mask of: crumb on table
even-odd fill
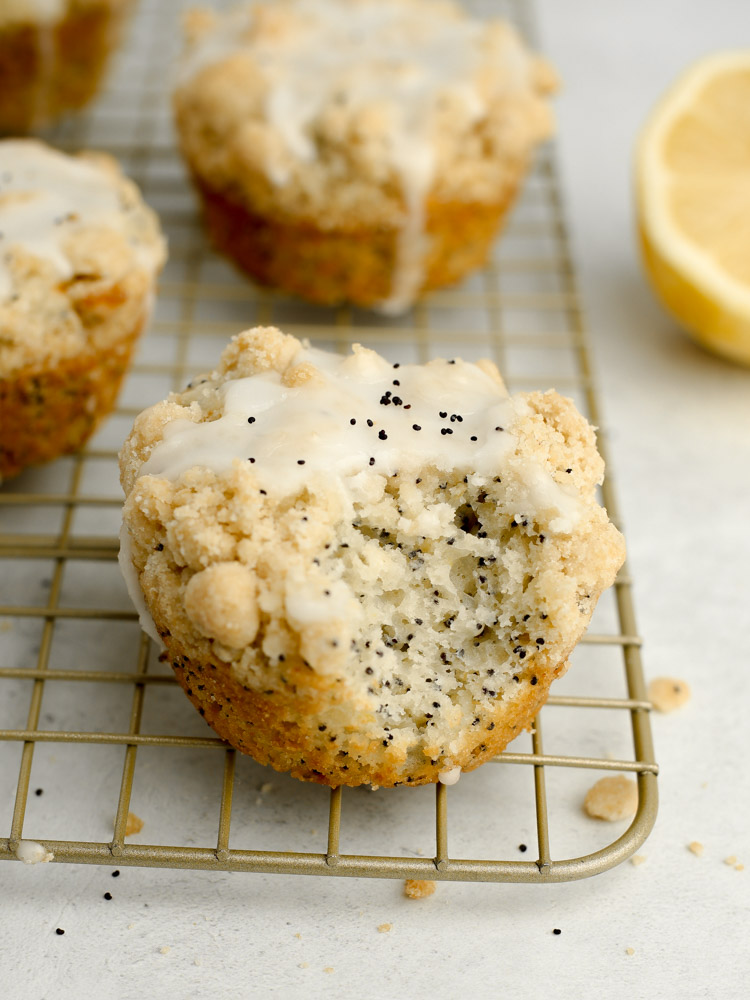
[[[626,947],[626,954],[630,956],[634,955],[635,951],[632,947],[628,947],[627,949]]]
[[[125,837],[140,833],[144,825],[144,821],[134,813],[128,812],[125,830]]]
[[[705,849],[704,845],[698,841],[693,841],[689,843],[688,848],[694,855],[699,856],[703,856]]]
[[[648,698],[654,708],[661,713],[669,713],[683,706],[690,700],[691,692],[689,685],[684,680],[668,677],[659,677],[650,682],[648,688]]]
[[[640,855],[638,854],[633,856],[630,860],[632,865],[637,867],[645,863],[647,859],[645,855]]]
[[[377,926],[377,931],[380,933],[385,933],[389,932],[392,928],[392,923],[384,923]]]
[[[638,803],[638,792],[635,782],[623,775],[615,775],[602,778],[593,785],[587,793],[584,802],[584,811],[593,818],[609,821],[615,821],[627,818],[635,813]]]
[[[406,879],[404,886],[404,892],[407,897],[413,899],[419,899],[426,898],[434,894],[436,889],[436,882],[431,880]]]

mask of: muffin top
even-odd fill
[[[83,349],[108,312],[113,314],[121,304],[149,296],[152,283],[165,258],[165,244],[155,215],[143,202],[135,185],[124,177],[116,161],[102,154],[86,153],[68,157],[36,140],[0,140],[0,374],[66,357]]]
[[[345,503],[368,493],[370,480],[406,475],[427,465],[444,474],[469,466],[476,477],[492,477],[500,467],[513,466],[520,433],[527,435],[534,426],[528,393],[510,396],[494,363],[485,359],[475,364],[458,359],[436,359],[425,364],[392,364],[375,352],[356,344],[347,357],[314,348],[273,328],[258,328],[236,336],[224,352],[219,367],[140,415],[121,455],[124,489],[129,492],[138,477],[145,475],[177,480],[198,467],[218,476],[230,472],[237,460],[250,468],[254,481],[277,503],[314,489],[341,494]],[[569,403],[572,423],[578,430],[566,444],[568,461],[576,467],[561,473],[546,449],[525,448],[528,453],[513,473],[518,513],[527,515],[543,511],[551,521],[551,532],[571,532],[583,513],[581,494],[591,503],[604,469],[589,427]],[[555,406],[565,407],[555,393]]]
[[[458,5],[444,0],[282,0],[246,4],[225,15],[196,10],[188,20],[186,46],[179,72],[174,104],[183,145],[192,166],[210,185],[247,201],[256,209],[308,218],[320,227],[350,229],[374,224],[400,226],[415,203],[422,203],[428,194],[443,201],[493,203],[514,183],[532,145],[550,132],[550,116],[543,95],[555,85],[549,66],[527,51],[515,31],[504,22],[472,20]]]

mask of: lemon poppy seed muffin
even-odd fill
[[[165,258],[165,246],[155,214],[144,204],[135,185],[124,177],[115,161],[101,154],[65,155],[35,140],[0,140],[0,449],[0,479],[16,474],[23,468],[79,448],[112,407],[136,342],[150,311],[156,278]]]
[[[453,779],[498,754],[532,720],[587,624],[601,591],[611,584],[624,556],[623,540],[595,498],[603,470],[591,428],[570,401],[550,391],[509,396],[493,363],[438,359],[425,365],[392,365],[374,352],[357,346],[345,358],[311,348],[269,327],[237,335],[223,353],[219,367],[140,415],[120,455],[121,478],[125,494],[121,564],[145,628],[164,646],[178,680],[208,723],[237,749],[301,779],[332,785],[413,785]]]
[[[551,67],[526,49],[513,28],[501,21],[478,22],[448,0],[282,0],[246,4],[224,15],[197,10],[187,22],[187,39],[173,101],[181,147],[201,195],[207,227],[215,244],[257,280],[319,303],[351,302],[397,314],[407,308],[420,292],[456,281],[485,261],[492,241],[526,171],[534,146],[551,132],[551,118],[545,96],[555,85]]]
[[[56,119],[63,113],[81,108],[97,93],[111,54],[119,42],[127,16],[136,0],[0,0],[0,133],[23,133]]]

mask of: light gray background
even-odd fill
[[[131,869],[114,881],[106,868],[5,865],[0,869],[2,994],[8,998],[241,998],[255,996],[362,998],[400,997],[729,998],[743,996],[748,973],[748,877],[721,863],[731,853],[750,866],[747,706],[749,605],[750,373],[729,366],[694,347],[655,304],[643,281],[634,243],[630,173],[633,139],[651,104],[676,73],[692,59],[711,50],[749,44],[750,10],[742,0],[696,4],[666,0],[536,0],[542,43],[566,82],[557,103],[564,187],[628,538],[647,673],[686,678],[695,697],[684,712],[652,720],[661,769],[661,811],[642,866],[625,865],[594,880],[555,887],[441,884],[433,898],[420,904],[402,899],[400,882],[220,875]],[[697,858],[685,846],[694,839],[706,844],[705,856]],[[65,938],[49,934],[57,925],[67,928]],[[375,930],[384,921],[394,925],[387,935]],[[110,888],[116,897],[109,905],[100,898]]]

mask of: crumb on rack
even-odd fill
[[[383,923],[378,925],[377,929],[378,933],[388,933],[392,928],[392,923]]]
[[[697,841],[693,841],[688,844],[688,849],[695,855],[699,857],[704,855],[705,847],[701,842]]]
[[[635,813],[638,803],[638,796],[637,787],[634,781],[622,775],[615,775],[602,778],[593,785],[587,793],[584,802],[584,810],[589,817],[612,822],[628,818]]]
[[[668,677],[659,677],[650,682],[648,688],[648,698],[654,708],[661,713],[669,713],[683,706],[690,700],[691,692],[689,685],[684,680]]]
[[[432,880],[407,879],[404,884],[404,893],[408,898],[415,899],[419,899],[426,898],[434,894],[436,889],[436,883]]]
[[[632,856],[630,860],[632,865],[637,867],[645,863],[647,859],[645,855],[636,854],[638,855]]]
[[[261,785],[259,789],[262,795],[268,794],[272,791],[274,787],[271,782],[266,782]]]
[[[54,858],[54,854],[41,844],[37,842],[29,840],[21,840],[16,847],[15,852],[16,857],[25,864],[30,865],[51,862]]]
[[[144,825],[144,821],[134,813],[128,812],[125,830],[125,837],[140,833]]]

